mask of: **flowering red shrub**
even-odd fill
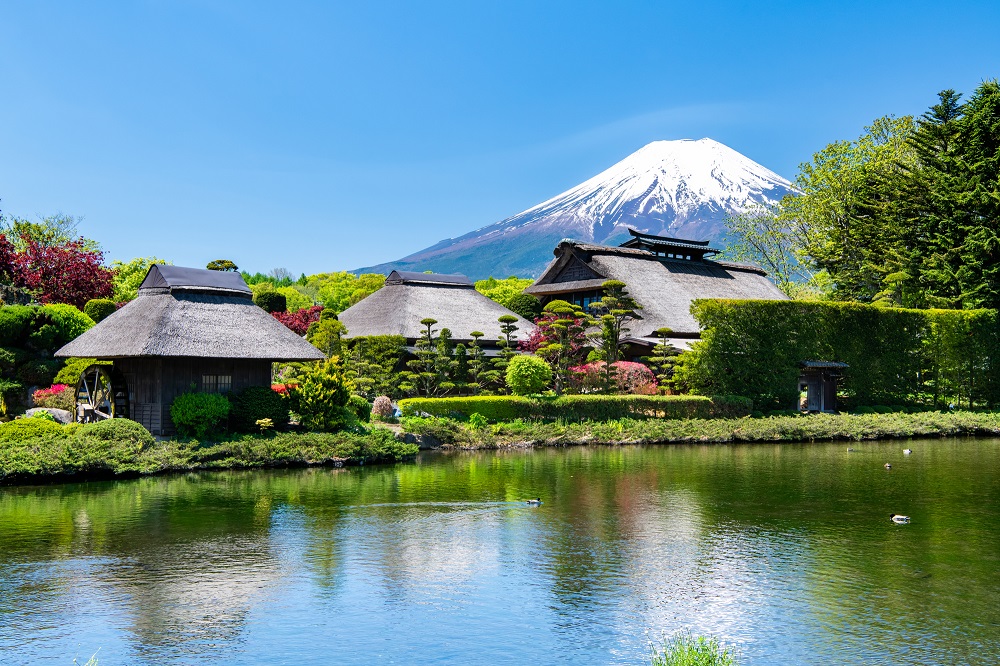
[[[271,385],[271,389],[278,394],[283,396],[287,395],[289,391],[297,387],[299,384],[290,383],[286,384],[282,383],[275,383]]]
[[[320,315],[324,308],[318,305],[291,312],[275,312],[271,313],[274,318],[299,335],[305,335],[310,324],[319,321]]]
[[[655,377],[648,367],[640,363],[624,361],[619,361],[612,364],[617,393],[623,393],[653,395],[657,394],[657,385]],[[603,360],[592,363],[570,368],[571,374],[571,386],[575,389],[582,392],[590,392],[603,387],[606,364]]]
[[[103,252],[87,250],[81,241],[73,241],[57,244],[43,244],[24,235],[25,250],[16,256],[20,268],[19,285],[33,291],[42,303],[67,303],[82,309],[89,300],[111,297],[113,291],[113,271],[103,266]],[[0,256],[4,252],[0,246]]]
[[[55,384],[49,388],[36,390],[32,395],[33,400],[35,405],[39,407],[62,409],[69,411],[73,410],[75,401],[74,390],[71,390],[69,386],[64,384]]]

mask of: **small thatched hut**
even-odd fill
[[[602,284],[609,279],[625,282],[630,295],[644,308],[639,314],[642,320],[631,323],[631,355],[642,355],[658,342],[655,331],[667,327],[672,331],[670,341],[673,346],[683,350],[700,337],[700,328],[690,312],[692,300],[710,298],[783,300],[788,298],[766,277],[766,272],[754,266],[707,259],[705,255],[715,255],[721,251],[710,247],[708,241],[694,241],[649,235],[630,230],[632,237],[620,247],[596,245],[564,240],[554,250],[555,257],[535,283],[525,290],[545,303],[555,299],[567,300],[585,308],[603,296]]]
[[[338,318],[346,327],[350,338],[379,335],[400,335],[412,346],[423,334],[426,328],[419,322],[427,317],[437,320],[434,329],[448,328],[455,343],[472,341],[471,332],[478,331],[484,334],[481,343],[487,351],[494,347],[501,334],[498,318],[507,314],[517,318],[514,338],[525,339],[534,328],[533,324],[476,291],[472,282],[465,275],[429,274],[413,272],[392,271],[386,279],[385,286],[339,314]]]
[[[123,411],[155,434],[171,434],[173,430],[169,409],[175,396],[188,391],[217,392],[237,391],[250,386],[269,386],[273,361],[307,361],[325,359],[322,353],[253,303],[251,292],[239,274],[153,264],[138,291],[138,297],[56,352],[57,357],[79,357],[113,361],[114,382],[124,382],[125,388],[115,387],[115,393],[128,399],[117,415]]]

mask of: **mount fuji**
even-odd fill
[[[550,261],[554,247],[564,238],[609,245],[617,244],[629,237],[626,229],[696,240],[718,240],[723,236],[726,217],[755,205],[774,203],[795,190],[790,182],[734,150],[709,138],[697,140],[654,141],[592,178],[555,197],[508,218],[453,239],[447,239],[400,260],[358,270],[387,273],[393,269],[465,274],[474,279],[511,276],[536,277]]]

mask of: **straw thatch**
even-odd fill
[[[625,283],[630,294],[644,308],[639,313],[642,319],[631,324],[631,336],[653,340],[657,329],[665,327],[680,335],[696,335],[701,332],[689,309],[694,299],[714,298],[783,300],[788,298],[766,277],[766,272],[756,267],[722,261],[670,259],[639,249],[594,245],[563,240],[555,250],[556,256],[536,282],[525,291],[542,299],[565,298],[574,293],[599,291],[605,280],[619,280]]]
[[[517,316],[515,338],[524,339],[534,329],[534,325],[497,303],[479,293],[465,276],[411,273],[393,271],[382,288],[339,314],[338,318],[347,328],[349,337],[381,335],[399,335],[411,341],[418,339],[424,334],[425,328],[419,321],[426,318],[437,319],[434,329],[448,328],[456,342],[472,340],[470,333],[477,331],[484,333],[484,342],[495,341],[501,334],[498,318],[505,315]]]
[[[253,303],[250,291],[239,274],[168,266],[153,265],[138,292],[138,297],[56,352],[56,356],[113,359],[136,357],[184,357],[286,361],[318,360],[325,358],[321,352]]]

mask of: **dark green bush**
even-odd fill
[[[349,398],[347,406],[350,411],[356,416],[359,421],[367,423],[371,421],[372,405],[368,400],[361,396],[352,394]]]
[[[142,448],[152,446],[155,442],[153,435],[138,422],[123,418],[101,420],[94,423],[83,424],[74,433],[76,437],[113,442],[127,442]]]
[[[113,300],[107,299],[91,299],[84,306],[84,313],[92,319],[95,323],[99,322],[117,310],[117,305]]]
[[[253,302],[269,313],[278,312],[285,312],[287,309],[287,298],[282,294],[275,291],[265,291],[257,293],[253,297]]]
[[[513,296],[508,299],[505,305],[509,309],[528,321],[533,321],[541,315],[542,306],[539,300],[530,294],[521,293]]]
[[[178,434],[183,437],[191,437],[202,439],[218,435],[226,422],[231,406],[227,398],[221,394],[199,393],[185,393],[176,397],[170,407],[170,415]]]
[[[423,414],[444,417],[458,416],[465,419],[477,412],[491,422],[511,421],[517,419],[553,419],[601,421],[624,418],[665,418],[670,419],[732,417],[745,416],[750,413],[751,402],[731,395],[719,399],[719,405],[712,399],[701,396],[592,395],[572,395],[555,398],[528,398],[517,396],[484,396],[449,398],[413,398],[401,400],[399,405],[404,416],[417,416]]]
[[[22,442],[32,438],[50,435],[64,435],[64,427],[56,422],[41,418],[21,418],[0,425],[0,440],[11,442]]]
[[[236,432],[247,433],[259,432],[260,428],[256,422],[262,419],[269,418],[277,429],[285,428],[289,421],[289,409],[287,401],[269,387],[254,386],[244,389],[230,397],[231,409],[229,416],[229,421],[231,429]]]
[[[52,384],[54,378],[62,365],[62,361],[54,359],[34,359],[26,362],[17,369],[16,378],[25,385],[29,385],[48,386]]]

